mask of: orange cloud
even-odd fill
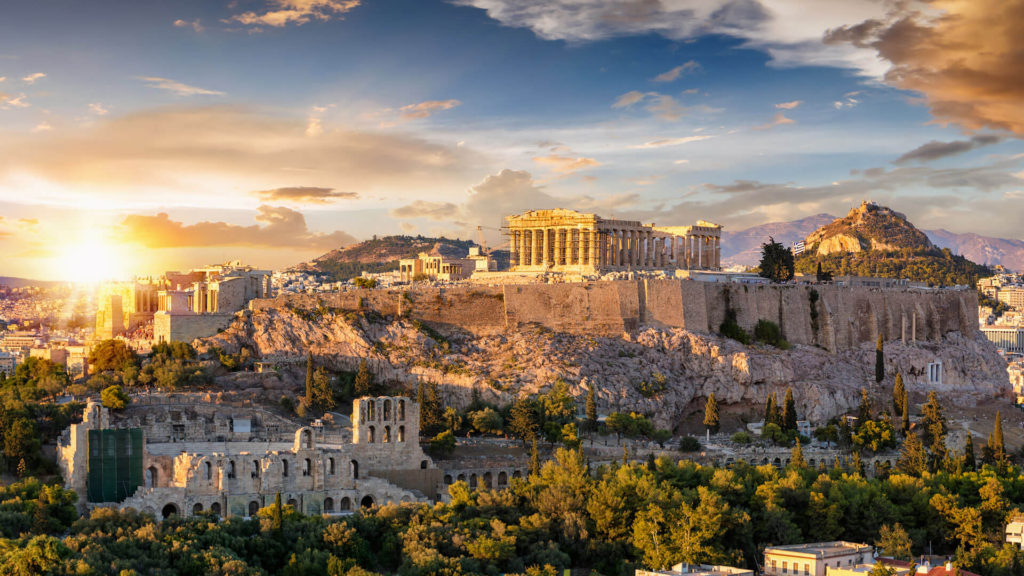
[[[547,167],[556,173],[565,174],[571,174],[584,169],[600,166],[601,163],[592,158],[580,157],[576,158],[554,154],[551,155],[531,158],[536,164]]]
[[[355,192],[343,192],[335,191],[331,188],[300,186],[295,187],[287,187],[258,191],[254,193],[264,201],[288,201],[315,204],[326,204],[342,199],[354,199],[360,196]]]
[[[452,109],[462,104],[459,100],[451,99],[440,101],[427,101],[401,107],[402,118],[410,119],[419,118],[425,118],[437,111]]]
[[[361,5],[361,0],[269,0],[267,10],[257,11],[251,11],[233,16],[227,21],[235,21],[247,25],[263,25],[275,27],[281,27],[291,24],[302,25],[312,20],[327,21],[333,18],[341,18],[343,15]]]

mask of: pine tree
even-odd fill
[[[274,504],[271,510],[271,527],[274,532],[280,533],[283,526],[283,516],[281,495],[279,491],[275,496]]]
[[[895,377],[892,393],[893,405],[893,418],[897,419],[901,418],[903,411],[903,403],[906,395],[906,391],[901,373],[898,372]]]
[[[712,433],[717,433],[720,425],[719,408],[714,393],[711,393],[708,397],[706,403],[703,423],[708,430]]]
[[[312,351],[310,351],[307,356],[307,360],[305,384],[305,394],[306,402],[309,403],[313,397],[314,379],[314,372]]]
[[[885,375],[883,340],[881,332],[878,337],[876,348],[875,375],[875,379],[877,383],[881,383],[884,379]]]
[[[539,475],[540,471],[540,462],[537,441],[536,437],[532,438],[530,464],[530,475]]]
[[[375,394],[374,379],[367,366],[365,358],[360,362],[354,384],[355,393],[357,397],[371,396]]]
[[[592,383],[591,382],[587,395],[585,407],[585,412],[588,430],[592,431],[597,429],[598,421],[598,416],[596,404],[596,384]]]
[[[775,394],[773,393],[769,395],[769,396],[766,402],[764,421],[764,426],[767,426],[769,424],[774,423],[774,415],[776,408]]]
[[[796,468],[803,468],[808,467],[803,455],[801,444],[798,438],[794,447],[791,452],[790,465]]]
[[[794,398],[793,397],[792,388],[787,388],[784,401],[784,405],[782,415],[782,429],[786,431],[793,431],[797,430],[797,417]]]
[[[973,440],[968,432],[965,444],[964,453],[964,462],[965,468],[969,471],[974,471],[977,467],[976,459],[974,451]]]
[[[897,461],[896,465],[898,469],[907,474],[916,476],[920,476],[928,467],[928,457],[920,438],[917,433],[909,433],[904,440],[900,456]]]

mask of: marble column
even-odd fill
[[[519,231],[520,251],[520,265],[528,265],[530,256],[529,251],[529,247],[527,243],[527,231],[524,229]]]
[[[645,267],[652,267],[654,264],[654,245],[653,247],[654,240],[652,231],[649,230],[645,232]]]
[[[588,245],[589,251],[587,264],[592,267],[597,267],[597,247],[598,232],[595,230],[590,230],[586,232],[588,239]]]
[[[612,241],[614,261],[614,266],[618,267],[622,266],[623,261],[622,256],[623,256],[622,243],[622,231],[618,229],[612,230],[613,237]]]
[[[721,269],[721,239],[719,235],[714,238],[714,269]]]
[[[553,264],[557,266],[565,264],[564,255],[565,245],[564,234],[564,230],[560,228],[554,228],[554,245]]]

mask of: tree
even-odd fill
[[[540,428],[540,408],[536,401],[531,399],[520,399],[514,403],[510,412],[510,419],[509,428],[512,434],[521,440],[525,448],[533,439],[535,439]]]
[[[317,367],[313,375],[311,392],[307,387],[307,394],[312,393],[312,395],[309,399],[309,404],[314,408],[321,411],[325,411],[333,409],[336,405],[333,387],[331,383],[331,376],[324,367]]]
[[[823,271],[821,261],[817,261],[816,278],[817,282],[830,282],[833,280],[833,276],[831,272]]]
[[[965,442],[964,455],[964,466],[966,471],[974,471],[977,467],[976,456],[975,456],[973,440],[968,431]]]
[[[454,407],[446,407],[443,414],[443,420],[446,429],[455,433],[462,428],[462,417]]]
[[[137,367],[139,363],[137,354],[125,341],[121,340],[108,339],[101,342],[91,349],[88,360],[89,367],[96,372],[115,371],[121,371],[128,366],[133,366]]]
[[[271,528],[274,532],[279,534],[283,527],[283,520],[282,501],[280,492],[276,492],[275,498],[273,506],[271,510]]]
[[[790,465],[796,468],[802,469],[807,467],[807,463],[803,455],[801,444],[799,439],[797,438],[796,443],[791,452]]]
[[[305,382],[305,395],[307,402],[312,400],[313,394],[313,385],[314,370],[312,353],[310,350],[307,355],[307,360]]]
[[[794,398],[793,397],[792,388],[787,388],[785,396],[782,414],[782,421],[781,426],[784,431],[793,431],[797,430],[797,416]]]
[[[598,423],[598,416],[596,404],[596,385],[591,383],[588,390],[585,406],[585,411],[587,427],[590,431],[596,430]]]
[[[770,237],[768,242],[762,245],[762,254],[761,261],[759,266],[760,270],[759,275],[775,282],[785,282],[791,280],[794,276],[794,257],[791,249],[783,246],[781,243],[775,242],[773,237]]]
[[[2,428],[3,454],[9,468],[20,462],[28,462],[34,466],[40,457],[41,439],[38,433],[34,422],[26,418],[17,418]]]
[[[875,368],[875,379],[877,383],[881,383],[884,379],[885,375],[883,340],[881,332],[878,336],[876,347]]]
[[[444,430],[431,439],[429,446],[431,453],[443,458],[451,454],[455,450],[456,444],[455,436],[451,430]]]
[[[540,474],[540,462],[538,449],[537,438],[534,436],[531,441],[530,466],[530,475],[533,476]]]
[[[997,409],[993,432],[989,435],[987,443],[984,449],[984,454],[985,458],[988,463],[1001,464],[1006,460],[1006,455],[1002,428],[1001,413]]]
[[[104,407],[113,410],[122,410],[126,408],[130,402],[130,398],[128,396],[119,385],[114,385],[104,389],[101,393],[101,402]]]
[[[470,421],[475,429],[483,433],[499,434],[504,423],[500,414],[493,409],[488,407],[478,411],[469,413],[468,416]]]
[[[912,542],[906,530],[898,522],[890,527],[888,524],[883,524],[879,530],[879,538],[876,542],[876,546],[893,558],[899,560],[908,560],[912,557],[911,552]]]
[[[366,359],[360,361],[354,383],[355,394],[359,397],[370,396],[375,395],[376,390],[374,384],[374,379],[367,366]],[[421,411],[424,409],[421,403]]]
[[[895,377],[892,391],[893,411],[893,418],[898,419],[902,417],[903,411],[903,405],[906,399],[906,391],[902,375],[898,371]]]
[[[868,422],[872,420],[872,405],[870,397],[866,389],[862,387],[861,392],[861,398],[858,411],[856,430],[858,430]]]
[[[720,423],[719,414],[719,408],[714,393],[710,393],[708,397],[706,403],[703,423],[708,430],[713,433],[718,433]]]
[[[764,421],[764,426],[771,424],[776,424],[781,426],[781,417],[774,393],[771,393],[766,402]]]
[[[945,459],[947,452],[945,442],[947,427],[936,391],[929,391],[928,400],[922,410],[923,442],[931,452],[933,466]]]
[[[433,382],[425,382],[420,381],[417,390],[417,402],[420,408],[420,426],[422,431],[431,431],[443,426],[443,412],[441,403],[438,394],[437,384]]]
[[[902,450],[895,466],[904,473],[914,476],[919,476],[928,469],[928,457],[920,438],[917,433],[909,433],[904,440]]]
[[[909,402],[908,394],[905,390],[901,407],[902,408],[901,423],[901,430],[904,435],[908,433],[910,429]]]

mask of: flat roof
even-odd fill
[[[841,541],[814,543],[767,547],[764,554],[779,553],[791,553],[811,555],[820,557],[823,556],[830,556],[860,552],[866,550],[873,550],[872,546],[865,544]]]

